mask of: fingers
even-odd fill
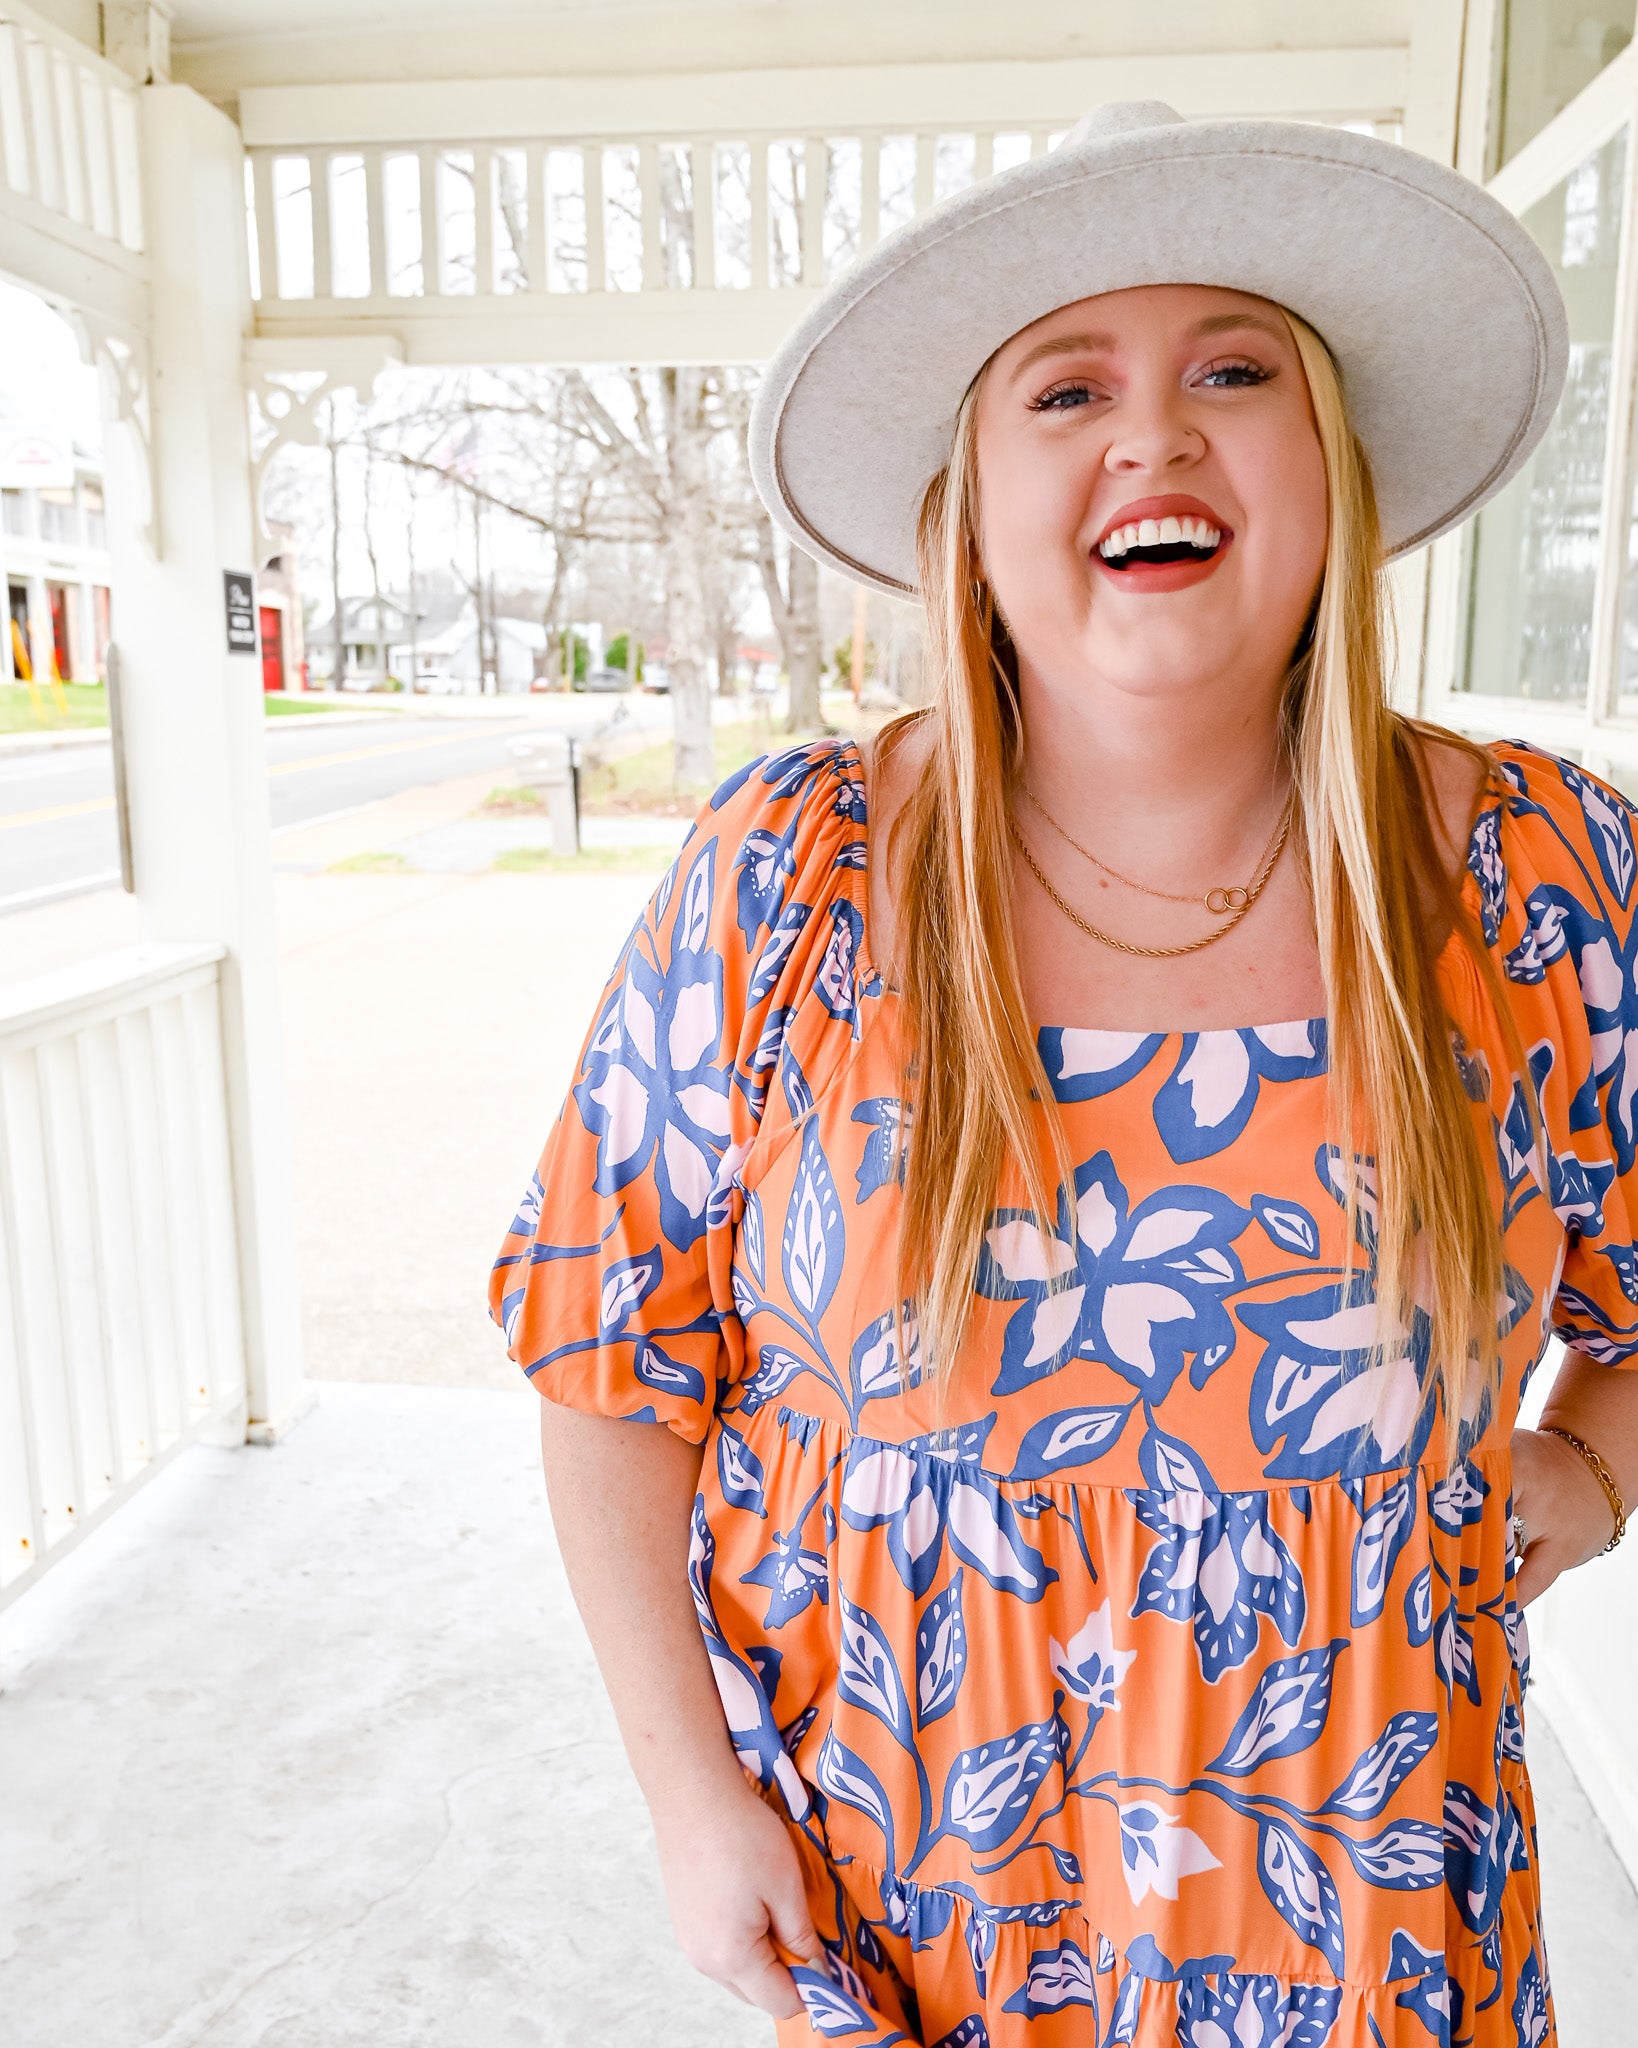
[[[1530,1604],[1552,1585],[1565,1567],[1555,1545],[1544,1540],[1531,1543],[1523,1555],[1514,1580],[1514,1598],[1521,1607]]]
[[[805,2010],[791,1973],[779,1960],[769,1936],[765,1935],[755,1945],[747,1961],[727,1986],[749,2003],[763,2010],[778,2021],[795,2017]]]
[[[787,1880],[769,1888],[767,1902],[770,1935],[780,1951],[810,1965],[819,1965],[823,1952],[808,1906],[798,1864],[793,1852]]]

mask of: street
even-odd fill
[[[273,832],[342,814],[403,789],[446,781],[490,769],[504,782],[510,741],[540,723],[584,739],[622,712],[621,725],[667,731],[670,724],[669,702],[661,696],[577,697],[521,705],[517,716],[424,716],[409,712],[355,718],[329,713],[267,719],[266,735]],[[105,740],[39,751],[0,749],[0,914],[118,880],[118,861],[111,748]]]

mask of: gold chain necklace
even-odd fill
[[[1197,893],[1181,895],[1152,888],[1116,870],[1073,837],[1048,811],[1025,780],[1022,786],[1026,797],[1032,807],[1049,827],[1087,861],[1128,886],[1162,900],[1203,905],[1211,915],[1220,916],[1249,907],[1250,898],[1247,889],[1239,886],[1213,887],[1202,896]],[[1289,795],[1275,832],[1281,832],[1288,828],[1295,795],[1294,789]]]
[[[1173,947],[1145,947],[1126,942],[1104,931],[1083,917],[1059,892],[1038,864],[1009,811],[1008,828],[1012,839],[1045,892],[1061,912],[1084,933],[1106,945],[1129,954],[1153,958],[1173,957],[1198,951],[1226,935],[1245,916],[1262,891],[1285,843],[1291,821],[1292,800],[1288,800],[1275,839],[1254,882],[1242,893],[1244,900],[1235,906],[1219,928],[1200,939]],[[1193,897],[1180,900],[1199,901]]]

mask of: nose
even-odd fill
[[[1188,422],[1172,394],[1132,392],[1119,411],[1104,460],[1110,474],[1159,473],[1194,465],[1205,450],[1205,438],[1198,428]]]

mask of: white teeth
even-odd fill
[[[1148,547],[1186,543],[1203,551],[1214,550],[1221,540],[1220,530],[1197,518],[1189,517],[1180,518],[1169,515],[1160,520],[1146,519],[1113,529],[1099,545],[1099,553],[1107,560],[1119,559],[1136,546]]]

